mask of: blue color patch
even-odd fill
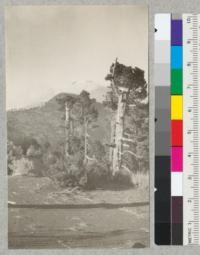
[[[171,68],[173,69],[177,69],[182,68],[183,62],[182,50],[182,46],[171,46]]]

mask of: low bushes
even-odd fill
[[[118,171],[113,175],[108,161],[103,157],[105,153],[103,150],[99,158],[94,157],[85,161],[83,151],[79,150],[73,155],[64,155],[64,149],[59,146],[56,151],[50,145],[44,148],[38,144],[34,139],[33,144],[26,142],[30,147],[23,145],[23,149],[20,145],[15,145],[11,142],[8,143],[8,173],[11,175],[28,175],[30,174],[39,177],[43,176],[48,177],[53,180],[55,184],[64,187],[78,187],[89,190],[100,189],[126,189],[132,187],[140,187],[144,188],[148,187],[148,178],[147,174],[139,172],[140,171],[133,173],[124,168]],[[100,144],[96,144],[96,148],[100,148]]]
[[[88,163],[85,167],[86,170],[85,170],[87,178],[87,180],[85,184],[85,188],[88,189],[107,188],[108,188],[111,182],[111,172],[109,166],[107,162],[93,161],[95,162]]]
[[[124,169],[120,169],[122,170],[117,171],[113,177],[113,186],[118,189],[118,188],[120,189],[129,188],[134,186],[134,183],[132,181],[132,173]]]

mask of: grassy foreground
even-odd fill
[[[137,187],[133,189],[121,190],[105,190],[83,191],[78,188],[62,189],[54,184],[49,178],[45,177],[41,178],[24,176],[14,176],[12,177],[8,177],[9,189],[8,197],[8,201],[18,204],[80,204],[103,203],[122,203],[145,202],[149,202],[149,192],[147,186]]]

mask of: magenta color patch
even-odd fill
[[[171,147],[171,171],[174,172],[182,172],[183,170],[183,152],[182,147]]]

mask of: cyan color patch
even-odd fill
[[[182,48],[182,46],[171,46],[171,68],[174,69],[181,69],[183,64]]]

